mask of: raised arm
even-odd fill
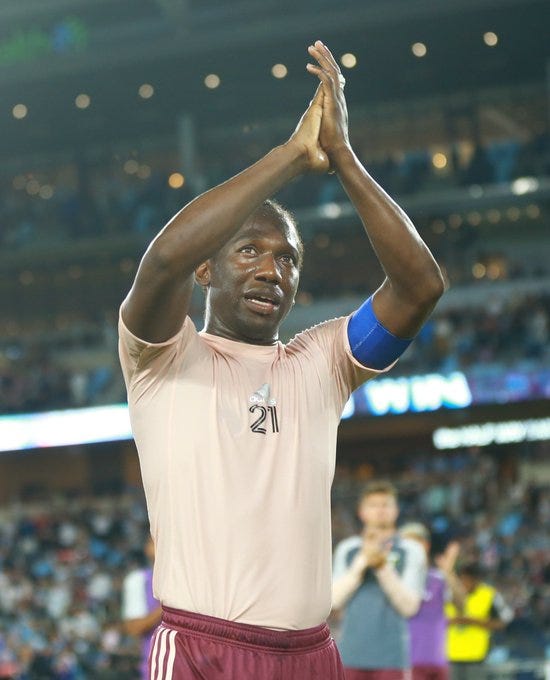
[[[129,330],[143,340],[156,343],[168,340],[180,329],[187,314],[193,285],[193,273],[197,266],[214,255],[238,230],[254,210],[265,200],[297,175],[306,172],[326,172],[329,166],[327,157],[318,142],[324,93],[321,85],[288,142],[275,148],[259,161],[231,179],[197,197],[176,214],[152,241],[142,259],[133,285],[122,306],[122,317]]]
[[[359,215],[375,252],[386,275],[385,280],[373,297],[373,309],[377,318],[386,329],[397,336],[404,338],[412,337],[420,328],[444,291],[444,281],[440,270],[428,248],[405,213],[372,178],[353,152],[348,138],[347,109],[343,90],[344,80],[337,64],[327,47],[319,40],[308,48],[309,54],[317,60],[317,65],[308,64],[307,69],[319,78],[323,85],[324,91],[323,117],[320,134],[321,145],[329,157],[331,165]]]

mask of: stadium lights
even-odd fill
[[[468,192],[471,197],[476,199],[481,198],[484,194],[484,192],[483,187],[477,184],[473,184],[468,188]]]
[[[134,159],[130,159],[125,162],[123,167],[124,171],[128,174],[135,174],[138,172],[139,168],[139,163]]]
[[[476,262],[472,267],[472,273],[474,277],[474,278],[479,279],[483,278],[486,274],[486,268],[484,264],[479,262]]]
[[[345,67],[350,69],[355,67],[357,63],[357,59],[355,55],[351,53],[346,53],[341,56],[340,60],[342,65]]]
[[[512,207],[508,209],[507,208],[506,214],[507,218],[511,221],[516,221],[520,218],[521,214],[521,211],[516,207]]]
[[[424,57],[427,53],[427,48],[425,44],[421,42],[416,42],[411,46],[411,50],[414,56],[420,58]]]
[[[534,177],[522,177],[515,180],[511,183],[511,189],[513,194],[518,195],[522,195],[527,193],[531,193],[537,191],[539,187],[539,181]]]
[[[537,219],[539,218],[541,213],[539,205],[531,204],[529,205],[528,205],[525,211],[527,216],[532,219]]]
[[[475,211],[468,213],[466,219],[469,225],[472,226],[478,226],[481,224],[482,218],[480,213],[476,211]]]
[[[37,180],[33,178],[28,181],[26,185],[26,193],[32,196],[39,194],[40,188],[40,184]]]
[[[171,174],[168,179],[168,185],[173,189],[177,189],[181,188],[184,184],[185,180],[184,176],[180,173],[176,172]]]
[[[440,170],[445,168],[447,165],[447,158],[445,154],[440,152],[436,152],[432,157],[432,163],[435,168]]]
[[[54,191],[53,187],[49,185],[44,185],[40,188],[39,192],[39,196],[43,199],[48,200],[53,197]]]
[[[154,94],[154,88],[151,84],[147,83],[144,83],[139,87],[138,92],[139,96],[144,99],[148,99],[152,97]]]
[[[220,77],[216,74],[208,74],[204,79],[204,85],[209,89],[215,89],[220,85],[221,81]]]
[[[523,420],[505,421],[496,423],[491,422],[454,428],[440,428],[434,431],[432,438],[434,445],[438,450],[451,449],[474,446],[488,446],[492,444],[508,444],[529,441],[541,441],[550,439],[550,418],[540,418]]]
[[[13,451],[46,447],[71,445],[131,439],[131,431],[128,411],[126,403],[108,406],[73,409],[32,414],[24,414],[0,416],[0,451]]]
[[[148,179],[151,175],[151,168],[147,164],[143,164],[139,166],[139,167],[136,174],[137,174],[138,178],[142,179],[143,180]]]
[[[91,101],[90,96],[84,93],[80,93],[75,99],[75,106],[80,109],[87,109],[90,105]]]
[[[25,104],[19,103],[14,106],[12,110],[12,114],[14,118],[18,119],[22,119],[26,117],[28,112],[28,108]]]
[[[338,218],[341,214],[342,210],[341,206],[337,203],[333,202],[329,202],[321,206],[320,211],[321,215],[330,219],[334,219]]]
[[[285,78],[288,73],[288,71],[287,67],[283,64],[278,63],[272,66],[271,72],[274,78],[280,79]]]
[[[449,222],[449,226],[453,229],[459,229],[463,222],[463,220],[462,216],[456,213],[451,213],[448,218]]]

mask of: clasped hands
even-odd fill
[[[358,571],[364,571],[369,568],[377,570],[383,567],[386,563],[390,550],[390,546],[385,543],[381,543],[376,537],[367,535],[363,538],[363,542],[361,548],[354,558],[352,567]]]
[[[320,82],[313,99],[304,113],[288,143],[299,148],[304,161],[304,171],[323,173],[336,170],[340,153],[350,149],[348,130],[348,117],[346,101],[343,91],[345,80],[335,59],[330,50],[318,39],[315,44],[308,47],[309,54],[316,60],[317,64],[308,63],[306,67],[309,72],[317,76]]]

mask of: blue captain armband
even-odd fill
[[[363,303],[359,309],[354,312],[349,321],[347,329],[348,339],[353,357],[365,367],[377,370],[383,370],[396,361],[412,342],[412,338],[408,339],[399,338],[382,326],[374,313],[371,297]]]

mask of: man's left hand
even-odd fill
[[[322,122],[319,137],[320,144],[332,162],[337,152],[342,149],[350,147],[348,131],[348,115],[346,102],[343,90],[345,84],[345,80],[335,59],[331,52],[321,41],[317,40],[314,45],[308,47],[309,54],[316,59],[317,65],[307,64],[308,71],[316,75],[322,83],[324,93]]]

